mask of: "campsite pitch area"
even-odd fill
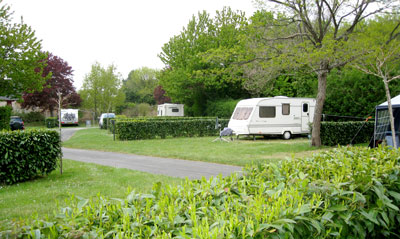
[[[300,138],[290,140],[272,139],[264,139],[260,138],[255,141],[251,139],[245,139],[235,140],[229,143],[220,141],[212,142],[216,137],[173,138],[129,141],[113,141],[113,135],[104,130],[96,129],[87,129],[76,132],[74,136],[68,141],[63,143],[64,147],[124,153],[171,158],[200,161],[242,166],[267,162],[271,162],[284,159],[288,157],[304,157],[316,152],[315,148],[311,147],[308,139]]]

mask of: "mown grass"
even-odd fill
[[[156,175],[130,170],[103,166],[87,163],[78,162],[70,160],[63,160],[63,174],[61,175],[58,169],[47,176],[30,181],[8,186],[0,185],[0,226],[2,220],[9,219],[27,218],[33,215],[37,214],[39,218],[45,218],[46,215],[52,216],[58,205],[63,206],[66,200],[72,195],[88,198],[96,196],[98,193],[109,198],[116,197],[125,197],[127,192],[133,189],[139,192],[149,192],[155,182],[162,182],[162,184],[177,184],[183,180],[165,176]]]
[[[304,138],[299,138],[290,140],[272,139],[258,139],[254,141],[250,139],[245,140],[241,139],[229,143],[220,141],[212,142],[215,137],[174,138],[127,141],[113,141],[113,135],[104,130],[94,128],[77,131],[71,139],[63,143],[63,147],[98,150],[103,151],[129,153],[143,155],[153,156],[210,162],[242,166],[285,159],[286,157],[311,155],[316,149],[310,146],[309,140]]]

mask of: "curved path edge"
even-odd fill
[[[218,175],[227,176],[235,172],[241,172],[243,167],[212,163],[175,159],[156,157],[120,153],[78,149],[66,148],[62,147],[63,154],[63,158],[78,161],[97,164],[119,168],[125,168],[149,173],[169,176],[174,177],[194,179],[200,179],[203,177],[207,178],[218,176]]]

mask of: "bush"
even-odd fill
[[[45,121],[45,117],[42,113],[38,112],[21,113],[17,112],[13,112],[12,114],[16,116],[20,116],[24,122],[24,123],[28,123],[39,122],[44,123]]]
[[[56,168],[58,159],[60,155],[61,149],[60,141],[58,132],[51,130],[34,130],[24,132],[20,131],[4,132],[0,133],[0,183],[12,184],[14,183],[28,180],[38,175],[48,174]]]
[[[222,99],[224,100],[212,101],[208,101],[207,104],[206,114],[209,116],[216,116],[224,118],[230,118],[232,115],[235,108],[237,104],[240,100],[226,99]]]
[[[146,119],[126,120],[116,121],[115,128],[116,126],[115,132],[119,140],[130,140],[149,139],[157,137],[165,138],[169,136],[176,137],[208,136],[218,135],[218,130],[215,129],[215,119],[204,118],[191,118],[187,117],[173,118],[169,119],[167,117],[163,119]],[[226,120],[221,119],[219,122],[222,128],[227,126],[229,120],[225,119]]]
[[[2,129],[9,130],[10,128],[10,119],[12,108],[9,106],[3,106],[5,107],[0,107],[0,130],[4,130]]]
[[[58,121],[57,117],[48,117],[47,119],[46,117],[45,123],[47,128],[53,128],[58,127]]]
[[[321,122],[321,141],[322,145],[332,146],[341,145],[346,145],[350,144],[352,140],[356,135],[358,131],[357,137],[353,140],[352,144],[364,143],[368,143],[373,135],[374,131],[374,122],[370,121],[366,122],[362,121],[363,122]]]
[[[219,177],[206,180],[186,181],[180,186],[161,187],[161,183],[156,183],[151,194],[140,194],[133,192],[124,199],[108,200],[100,197],[95,200],[79,199],[62,209],[55,220],[51,222],[36,220],[30,225],[24,226],[15,221],[15,235],[8,232],[0,233],[0,237],[20,237],[39,233],[46,238],[211,238],[398,238],[400,234],[400,218],[399,214],[400,198],[400,166],[399,162],[400,151],[383,148],[370,149],[364,148],[340,148],[308,158],[283,160],[275,164],[267,164],[246,169],[243,176],[235,175],[224,178]]]

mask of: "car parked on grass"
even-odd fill
[[[11,116],[10,119],[10,129],[13,130],[23,130],[25,129],[23,119],[18,116]]]

